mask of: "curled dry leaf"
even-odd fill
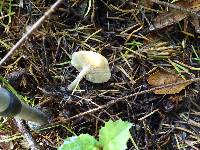
[[[166,13],[165,13],[158,16],[153,20],[153,24],[150,28],[150,30],[161,29],[163,28],[179,22],[180,21],[186,18],[187,16],[187,14],[180,13],[180,12],[178,13],[174,11]]]
[[[166,12],[157,16],[153,21],[153,25],[150,28],[150,30],[162,29],[163,28],[171,25],[177,23],[182,20],[189,16],[189,14],[179,11],[175,9],[168,9],[170,10]],[[189,1],[184,1],[176,2],[175,5],[185,8],[189,9],[194,12],[196,12],[200,11],[200,0],[193,0]],[[192,22],[195,27],[196,31],[199,31],[198,27],[200,26],[194,22],[194,18],[192,21]]]
[[[156,86],[160,86],[174,83],[182,82],[185,80],[182,78],[177,74],[169,72],[163,69],[159,69],[161,68],[157,69],[156,68],[155,72],[150,75],[147,80],[150,85],[156,87]],[[192,83],[190,82],[185,83],[179,84],[174,86],[161,89],[157,90],[154,91],[155,94],[174,94],[179,93],[181,90],[186,89],[184,88],[190,84]]]

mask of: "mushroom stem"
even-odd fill
[[[68,90],[73,91],[71,90],[75,90],[74,89],[79,83],[88,72],[90,71],[91,67],[90,66],[87,66],[83,67],[83,68],[74,81],[69,85],[68,86]]]

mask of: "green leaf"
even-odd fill
[[[92,136],[88,134],[82,134],[78,136],[73,136],[68,138],[64,140],[64,143],[57,149],[60,150],[99,150],[98,145],[99,147],[98,141],[96,141],[96,139]]]
[[[105,127],[103,127],[100,129],[99,138],[100,145],[103,147],[103,150],[125,150],[127,147],[127,142],[130,137],[129,130],[130,129],[132,125],[131,123],[120,120],[118,120],[114,122],[113,121],[109,121],[105,123]]]

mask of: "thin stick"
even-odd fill
[[[15,119],[18,127],[20,131],[28,143],[30,149],[33,150],[40,150],[40,149],[35,140],[26,128],[21,119]]]
[[[140,121],[144,120],[145,119],[153,114],[158,111],[160,110],[158,109],[155,110],[144,116],[138,119]]]
[[[200,80],[200,78],[196,78],[188,80],[187,80],[175,83],[164,85],[159,86],[151,88],[150,89],[138,92],[132,94],[119,98],[112,97],[108,96],[104,96],[104,98],[107,98],[112,100],[106,104],[93,109],[91,109],[85,112],[81,113],[78,114],[62,121],[60,121],[47,125],[39,127],[38,130],[50,127],[64,123],[65,123],[73,119],[79,118],[85,115],[96,112],[102,109],[104,109],[108,107],[112,106],[112,105],[117,103],[128,98],[130,98],[134,96],[140,95],[158,90],[165,88],[173,87],[178,85],[183,84],[195,82],[199,82]]]
[[[10,50],[3,58],[4,59],[1,59],[0,63],[0,67],[13,53],[18,49],[16,48],[19,48],[26,39],[29,38],[29,37],[32,33],[34,31],[44,22],[44,20],[52,14],[58,6],[63,0],[57,0],[56,3],[54,3],[48,11],[44,13],[44,15],[34,24],[33,25],[30,30],[26,32],[23,36]]]
[[[187,80],[180,82],[164,85],[159,86],[151,88],[147,90],[142,91],[131,94],[120,98],[115,98],[108,96],[103,96],[108,98],[113,100],[111,100],[111,101],[106,104],[93,109],[91,109],[87,111],[74,116],[63,121],[66,121],[77,118],[81,118],[80,117],[90,113],[93,113],[99,110],[104,109],[113,105],[114,104],[119,102],[128,98],[130,98],[134,96],[141,95],[146,93],[153,92],[153,91],[162,89],[176,86],[182,84],[195,82],[200,81],[200,78],[193,78],[195,79]]]
[[[200,13],[199,15],[197,12],[187,8],[182,7],[177,5],[162,1],[156,0],[150,0],[150,1],[155,3],[161,5],[175,9],[185,13],[191,14],[189,15],[200,17]]]

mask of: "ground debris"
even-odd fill
[[[179,1],[175,3],[175,7],[177,4],[178,9],[180,7],[178,10],[170,7],[168,11],[163,13],[163,14],[158,15],[157,17],[153,19],[153,23],[151,27],[150,26],[150,30],[156,30],[161,29],[165,27],[169,26],[173,24],[175,24],[191,15],[187,12],[183,10],[185,9],[189,9],[193,12],[197,14],[199,13],[200,9],[200,0],[193,0],[189,1]],[[200,31],[199,27],[199,23],[197,23],[197,20],[199,20],[199,17],[195,16],[192,16],[192,22],[195,28],[197,33],[199,33]]]
[[[199,79],[200,48],[199,35],[189,23],[184,29],[181,19],[191,21],[187,18],[192,19],[193,15],[170,7],[155,3],[156,0],[143,1],[137,0],[130,1],[112,0],[64,0],[57,10],[52,13],[32,35],[28,40],[27,38],[4,65],[0,67],[1,78],[6,78],[18,93],[26,98],[27,103],[40,107],[50,115],[51,123],[34,130],[28,129],[38,144],[45,149],[55,149],[62,143],[64,139],[75,134],[87,133],[97,137],[99,130],[106,121],[121,119],[135,124],[130,131],[132,138],[139,149],[194,149],[200,145],[199,138],[199,127],[200,109],[199,94],[200,82],[190,83],[191,79]],[[50,1],[36,1],[26,1],[22,4],[17,1],[1,1],[0,6],[0,57],[3,58],[33,24],[46,13],[56,0]],[[78,51],[94,51],[101,54],[108,59],[112,77],[109,81],[101,84],[96,84],[83,79],[76,91],[72,92],[68,91],[67,87],[73,80],[78,72],[70,63],[72,54]],[[0,120],[0,148],[8,145],[5,140],[11,145],[10,149],[25,149],[23,142],[27,146],[12,119],[7,120]],[[182,6],[197,13],[199,9],[199,0],[180,0],[172,5]],[[184,76],[188,83],[162,88],[167,84],[185,81]],[[149,26],[153,23],[157,30],[150,31]],[[133,143],[129,142],[128,149],[134,149]],[[159,85],[163,86],[160,90],[155,90]],[[0,86],[5,86],[2,80]],[[171,0],[166,3],[171,3]]]

